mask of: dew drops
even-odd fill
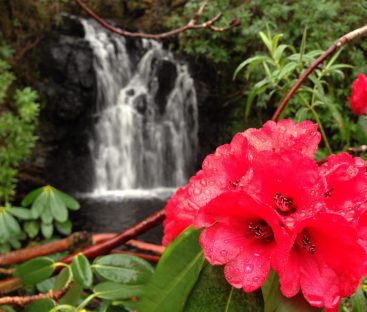
[[[245,266],[245,272],[247,273],[251,273],[253,269],[253,265],[251,264],[249,264]]]
[[[205,179],[201,179],[203,180],[200,180],[200,184],[205,187],[207,184],[207,183]]]
[[[254,257],[260,257],[260,254],[256,252],[252,255],[254,255]]]
[[[258,277],[254,277],[253,279],[253,283],[254,281],[255,283],[259,281],[259,278]]]
[[[195,195],[197,195],[201,194],[201,189],[199,188],[195,188],[193,192],[194,192]]]
[[[226,257],[228,253],[227,252],[226,250],[221,250],[220,253],[222,257]]]

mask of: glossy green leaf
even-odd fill
[[[117,300],[128,299],[132,297],[140,297],[142,294],[143,286],[138,285],[125,285],[117,283],[111,282],[103,282],[94,287],[93,291],[97,297],[104,299],[113,300]]]
[[[51,224],[42,223],[41,226],[41,231],[44,237],[47,238],[51,238],[53,233],[53,225]]]
[[[25,312],[50,312],[55,306],[55,305],[54,301],[48,298],[44,298],[33,302],[25,307]]]
[[[32,218],[31,212],[30,209],[18,207],[11,207],[6,210],[14,216],[20,219],[25,220],[31,220]]]
[[[78,201],[76,200],[71,196],[59,190],[55,189],[55,193],[60,197],[67,207],[71,210],[78,210],[80,207],[80,205]]]
[[[263,312],[319,312],[322,310],[309,305],[307,301],[303,297],[301,293],[291,298],[286,298],[280,293],[279,280],[277,274],[272,271],[269,274],[268,278],[262,286],[262,290],[265,307]]]
[[[24,285],[34,285],[50,277],[54,271],[54,261],[47,257],[39,257],[41,258],[36,258],[19,265],[16,269],[15,275],[20,278]]]
[[[51,224],[53,222],[53,218],[50,207],[46,207],[43,211],[42,215],[41,216],[42,223],[49,224]]]
[[[71,287],[66,293],[58,302],[63,305],[77,305],[82,294],[83,290],[83,286],[82,286],[78,283],[75,281],[74,281]]]
[[[59,222],[65,222],[68,218],[68,210],[65,204],[62,200],[60,196],[56,195],[58,194],[52,190],[52,191],[49,192],[49,198],[50,210],[53,217],[53,218]]]
[[[21,203],[23,207],[24,206],[26,207],[28,206],[32,203],[33,203],[36,198],[43,192],[43,187],[36,189],[27,194],[23,199]]]
[[[70,220],[66,220],[65,222],[55,222],[55,226],[58,232],[64,235],[69,235],[71,233],[72,229],[72,224]]]
[[[78,255],[74,257],[72,262],[71,264],[71,268],[73,275],[74,278],[78,283],[86,288],[88,288],[92,286],[93,279],[93,275],[91,267],[89,262],[87,258],[82,254],[78,254]]]
[[[139,303],[138,308],[139,312],[153,312],[157,311],[162,312],[178,312],[182,311],[187,298],[192,288],[196,282],[202,269],[204,261],[203,252],[198,242],[200,232],[190,227],[182,233],[167,247],[158,264],[155,272],[146,286],[142,299]]]
[[[56,277],[54,276],[51,277],[39,283],[37,283],[36,287],[39,292],[42,293],[46,293],[53,289],[55,284]]]
[[[71,305],[59,305],[55,307],[49,312],[77,312],[78,310],[74,307]]]
[[[28,235],[31,238],[33,238],[37,236],[39,232],[40,227],[38,222],[36,221],[26,221],[23,226],[24,230]]]
[[[62,290],[69,284],[72,279],[72,275],[71,271],[69,267],[64,267],[57,276],[55,280],[55,284],[53,290],[58,291],[58,290]]]
[[[126,284],[145,284],[149,280],[151,276],[154,271],[153,267],[146,261],[136,257],[130,255],[116,254],[102,257],[95,260],[92,267],[99,276],[104,279],[109,281]]]
[[[201,273],[197,283],[191,292],[184,309],[185,312],[205,312],[209,311],[214,312],[263,312],[262,296],[257,293],[246,293],[241,289],[236,289],[230,286],[224,277],[223,267],[207,265],[206,266]]]

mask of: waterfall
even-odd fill
[[[144,39],[139,42],[139,48],[131,51],[125,38],[111,34],[92,22],[84,20],[85,38],[89,43],[94,53],[94,67],[97,79],[97,94],[96,121],[93,137],[90,144],[94,160],[94,193],[101,193],[112,191],[139,189],[150,189],[164,187],[176,187],[184,184],[192,173],[198,144],[198,110],[194,82],[188,71],[187,65],[176,60],[172,53],[162,47],[161,43]]]

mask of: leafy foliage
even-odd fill
[[[50,238],[54,232],[54,225],[61,234],[67,235],[71,233],[72,226],[68,217],[69,215],[68,210],[78,210],[80,207],[78,202],[72,197],[49,185],[31,191],[23,200],[21,204],[25,207],[30,206],[30,210],[19,208],[16,210],[23,209],[20,211],[28,211],[30,215],[26,214],[24,226],[24,231],[32,238],[38,235],[40,229],[42,234],[45,238]]]
[[[17,168],[22,160],[29,155],[36,142],[35,129],[39,108],[37,101],[37,93],[28,87],[13,90],[11,86],[15,79],[15,77],[7,60],[11,54],[11,50],[3,43],[0,43],[0,139],[0,203],[8,204],[15,193]]]
[[[267,54],[260,54],[246,60],[239,65],[234,74],[235,78],[246,67],[245,80],[253,76],[259,80],[247,93],[247,97],[245,113],[245,119],[249,117],[252,105],[256,102],[256,106],[261,109],[270,106],[274,106],[279,103],[299,77],[323,51],[319,50],[306,51],[306,36],[307,32],[305,29],[299,52],[293,45],[280,44],[282,35],[278,34],[272,37],[268,30],[268,35],[260,31],[260,37],[267,50]],[[298,122],[308,119],[313,119],[318,123],[327,152],[331,152],[330,140],[334,142],[334,148],[339,149],[350,146],[351,134],[348,125],[351,121],[347,118],[348,114],[342,114],[342,105],[336,105],[334,97],[335,91],[332,86],[341,82],[345,77],[343,70],[350,69],[351,65],[336,63],[337,59],[340,54],[340,49],[325,65],[322,69],[317,69],[309,76],[309,80],[299,89],[287,108],[286,116],[294,116]],[[334,135],[329,137],[325,134],[325,127]]]

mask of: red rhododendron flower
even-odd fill
[[[245,193],[239,192],[227,192],[209,203],[208,205],[200,209],[199,214],[204,214],[212,217],[213,223],[202,232],[200,238],[200,243],[204,251],[204,255],[209,262],[214,265],[225,265],[225,276],[228,282],[233,286],[237,288],[242,288],[248,292],[254,291],[261,286],[266,279],[270,269],[270,264],[271,256],[276,245],[276,241],[282,239],[287,235],[279,224],[279,217],[276,212],[258,204]]]
[[[359,74],[356,79],[353,83],[352,87],[352,91],[351,98],[349,98],[350,106],[354,114],[359,115],[367,115],[367,78],[364,74]]]
[[[360,158],[353,158],[345,153],[330,156],[320,168],[313,159],[320,138],[316,125],[308,121],[297,124],[287,119],[277,123],[268,121],[262,129],[249,129],[235,136],[231,143],[221,146],[204,160],[202,170],[197,173],[184,188],[179,189],[166,206],[164,245],[170,241],[188,226],[205,227],[199,239],[206,259],[213,265],[224,265],[225,278],[234,287],[252,291],[260,287],[266,279],[271,267],[279,274],[281,293],[291,298],[301,291],[307,301],[313,306],[324,307],[328,311],[336,309],[342,297],[350,296],[356,289],[367,268],[367,184],[366,163]]]
[[[301,290],[306,300],[312,305],[318,307],[334,308],[338,306],[342,297],[348,296],[355,292],[364,273],[364,263],[366,256],[364,249],[359,245],[357,233],[352,225],[339,215],[327,213],[321,213],[312,218],[299,222],[294,230],[288,252],[284,252],[284,246],[280,246],[279,250],[272,260],[273,268],[279,273],[281,292],[288,297],[295,296]]]
[[[277,123],[270,121],[265,124],[263,128],[259,129],[249,129],[242,133],[237,134],[233,139],[231,143],[223,145],[217,148],[216,152],[206,157],[204,161],[202,170],[197,173],[197,175],[191,178],[188,185],[178,190],[169,201],[165,208],[166,214],[166,218],[164,224],[164,233],[163,244],[166,245],[189,225],[192,224],[199,208],[205,206],[208,202],[226,191],[237,188],[241,179],[248,174],[248,169],[254,153],[265,150],[278,152],[290,150],[295,150],[300,152],[309,157],[313,157],[320,139],[320,135],[317,131],[317,125],[309,121],[305,121],[298,124],[290,120],[283,120]],[[196,227],[204,226],[206,221],[202,218],[195,223]]]
[[[226,191],[234,189],[241,178],[246,174],[249,167],[249,149],[247,139],[243,136],[239,134],[233,138],[232,143],[223,145],[217,148],[216,152],[206,157],[203,163],[203,169],[196,174],[184,188],[180,188],[171,198],[168,202],[165,208],[166,218],[164,222],[164,231],[163,244],[166,245],[186,228],[193,223],[199,208],[205,206],[208,202]],[[201,223],[199,226],[205,225]]]
[[[253,129],[253,128],[246,130],[243,134],[248,140],[250,144],[254,146],[259,151],[265,151],[263,150],[279,152],[291,150],[296,150],[309,157],[312,158],[315,153],[321,138],[320,134],[317,130],[317,124],[313,123],[310,121],[304,121],[298,124],[291,120],[284,119],[278,122],[270,121],[266,122],[261,129]]]
[[[267,207],[270,210],[275,210],[282,218],[282,222],[290,229],[300,220],[312,216],[324,208],[324,189],[319,174],[316,162],[300,153],[293,151],[284,151],[282,154],[267,152],[258,153],[252,164],[252,177],[244,188],[248,194],[260,204]]]
[[[367,182],[366,163],[362,158],[356,157],[354,158],[346,153],[341,153],[341,154],[329,156],[327,160],[320,168],[320,174],[324,180],[325,201],[328,209],[339,212],[348,220],[358,222],[358,215],[366,209],[367,205]]]

